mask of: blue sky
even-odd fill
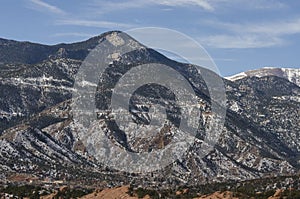
[[[226,76],[248,70],[267,66],[299,68],[300,46],[300,1],[294,0],[188,0],[125,0],[121,1],[111,0],[85,0],[2,0],[0,10],[0,18],[1,26],[0,37],[17,40],[36,42],[46,44],[66,43],[84,40],[109,30],[125,30],[142,27],[161,27],[173,29],[190,36],[204,46],[217,65],[222,75]]]

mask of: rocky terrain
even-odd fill
[[[74,87],[74,79],[84,59],[93,48],[111,38],[121,37],[120,32],[115,31],[106,33],[82,42],[70,44],[60,44],[52,46],[0,39],[0,46],[0,179],[1,183],[34,181],[38,183],[52,183],[59,181],[71,183],[91,184],[104,187],[126,184],[134,184],[152,187],[170,187],[180,185],[192,185],[235,180],[239,181],[271,176],[294,174],[299,172],[300,143],[298,140],[300,132],[300,104],[299,69],[263,69],[230,78],[224,79],[227,100],[226,104],[227,110],[225,123],[217,143],[211,151],[203,157],[200,156],[205,135],[205,129],[211,117],[211,100],[205,82],[199,73],[195,73],[195,66],[173,61],[152,49],[147,48],[130,37],[123,38],[125,47],[135,46],[136,50],[117,56],[112,56],[106,78],[98,85],[95,96],[97,108],[102,111],[99,115],[99,124],[109,138],[121,148],[135,153],[161,148],[168,145],[182,116],[176,105],[173,94],[161,87],[154,85],[138,89],[132,101],[131,112],[136,123],[145,125],[149,124],[149,104],[160,104],[167,109],[168,133],[164,132],[150,141],[135,139],[117,127],[112,117],[106,113],[113,88],[119,78],[129,70],[141,64],[160,63],[169,66],[184,76],[192,86],[196,94],[201,114],[198,121],[199,127],[195,141],[183,158],[174,162],[163,169],[149,173],[133,174],[115,170],[104,165],[92,156],[79,138],[83,127],[74,121],[71,103],[72,97],[78,91]]]

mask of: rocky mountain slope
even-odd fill
[[[252,75],[247,75],[242,78],[229,78],[233,81],[224,79],[227,98],[227,110],[226,119],[222,133],[214,149],[204,157],[200,157],[206,127],[210,118],[211,101],[205,82],[199,73],[195,73],[195,66],[173,61],[152,49],[147,48],[130,37],[122,38],[127,46],[133,45],[138,46],[137,50],[130,52],[115,59],[110,63],[111,69],[107,71],[107,79],[99,86],[95,95],[96,107],[100,110],[105,110],[114,85],[123,73],[139,65],[149,63],[159,63],[169,66],[184,76],[193,87],[200,105],[199,129],[194,143],[184,157],[165,168],[151,173],[131,174],[114,170],[104,165],[90,154],[78,136],[83,128],[74,120],[71,105],[72,94],[77,92],[74,88],[74,78],[82,62],[89,52],[99,44],[112,37],[124,37],[118,32],[108,32],[83,42],[71,44],[60,44],[51,46],[0,39],[0,166],[1,180],[5,182],[14,180],[13,176],[23,173],[27,174],[32,178],[42,181],[51,180],[77,181],[81,183],[102,184],[109,186],[125,183],[142,184],[146,186],[174,186],[178,184],[202,184],[207,182],[250,179],[273,175],[293,174],[299,171],[300,144],[298,140],[300,131],[299,118],[300,99],[299,74],[296,69],[292,72],[287,69],[275,69],[284,72],[278,74],[261,71]],[[158,149],[167,145],[179,120],[182,116],[176,107],[173,94],[156,85],[149,85],[136,91],[136,95],[132,100],[131,113],[136,123],[147,125],[149,121],[149,104],[158,104],[166,106],[168,118],[170,122],[170,133],[163,133],[160,137],[145,141],[132,138],[116,126],[113,118],[100,114],[101,127],[112,141],[125,150],[136,152]],[[136,109],[143,114],[136,114]],[[137,104],[146,103],[144,107]]]

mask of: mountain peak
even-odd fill
[[[131,38],[127,34],[120,31],[109,31],[84,41],[77,42],[68,44],[63,43],[54,45],[49,45],[37,44],[29,42],[24,42],[2,39],[0,39],[0,63],[28,64],[36,64],[41,62],[44,60],[55,57],[64,57],[77,60],[84,60],[87,55],[91,49],[95,48],[99,43],[105,39],[109,39],[114,43],[118,42],[116,37],[122,33],[122,35]]]
[[[38,175],[42,183],[46,179],[53,178],[89,184],[103,179],[112,185],[127,184],[134,182],[147,186],[151,183],[157,187],[177,185],[192,185],[229,180],[243,180],[262,177],[275,173],[279,175],[299,172],[298,156],[300,149],[300,143],[294,141],[299,135],[298,114],[300,88],[282,78],[246,78],[253,76],[259,77],[273,75],[299,80],[299,69],[264,68],[239,74],[244,79],[235,84],[225,80],[228,110],[222,132],[213,149],[208,155],[202,157],[204,147],[208,146],[205,142],[206,131],[214,119],[211,106],[212,102],[208,89],[200,73],[192,65],[172,61],[154,50],[143,45],[125,33],[118,31],[110,31],[84,41],[70,44],[59,44],[51,46],[26,42],[13,42],[9,45],[0,45],[0,76],[0,143],[0,184],[2,179],[12,179],[13,175],[21,173]],[[126,132],[119,128],[110,109],[112,95],[116,86],[121,78],[132,69],[140,69],[136,66],[154,63],[163,64],[175,70],[191,84],[196,96],[194,107],[200,111],[199,118],[195,118],[199,123],[199,130],[188,153],[165,168],[151,173],[142,173],[134,175],[124,172],[119,172],[110,167],[104,167],[102,159],[98,161],[79,135],[85,134],[85,126],[75,118],[72,102],[78,89],[74,84],[74,77],[88,53],[102,41],[110,41],[109,45],[101,45],[98,52],[103,53],[110,44],[132,50],[124,54],[110,53],[107,66],[99,81],[97,79],[93,82],[81,81],[95,86],[95,107],[97,111],[96,123],[108,139],[120,149],[133,153],[157,151],[170,144],[171,139],[176,142],[181,139],[176,129],[184,116],[175,92],[156,84],[145,84],[134,91],[128,106],[131,120],[126,125]],[[157,119],[163,126],[148,139],[134,135],[137,127],[143,127],[151,123],[151,118]],[[155,104],[164,107],[165,111],[153,117],[151,109]],[[119,169],[123,171],[133,166],[129,164]],[[93,69],[96,78],[100,78]]]

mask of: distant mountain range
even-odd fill
[[[171,67],[184,76],[192,86],[201,104],[200,110],[202,114],[199,120],[199,131],[194,144],[184,158],[175,162],[164,169],[146,174],[131,174],[117,171],[104,166],[89,154],[77,135],[81,127],[74,121],[70,104],[72,96],[75,75],[84,59],[92,49],[109,37],[122,37],[119,31],[112,31],[100,35],[83,42],[50,46],[38,44],[0,39],[0,181],[4,182],[31,179],[36,179],[40,181],[51,180],[63,180],[77,183],[98,185],[103,184],[110,186],[126,183],[165,187],[179,185],[194,185],[215,181],[244,180],[275,175],[296,174],[299,170],[300,162],[300,115],[300,69],[265,68],[247,72],[230,77],[224,79],[227,98],[227,111],[225,124],[219,140],[213,150],[203,158],[199,158],[206,122],[210,119],[208,113],[211,105],[207,87],[201,75],[193,72],[195,66],[171,60],[152,49],[146,47],[139,43],[129,36],[124,39],[126,45],[130,45],[134,42],[139,48],[120,57],[112,62],[107,81],[97,92],[102,98],[96,102],[98,108],[107,103],[112,91],[111,84],[117,82],[121,75],[132,68],[145,63],[160,63]],[[165,134],[158,138],[145,142],[140,140],[130,139],[127,134],[116,127],[113,118],[107,117],[102,124],[102,128],[106,131],[112,140],[125,150],[137,151],[162,147],[159,143],[168,144],[169,135]],[[144,100],[151,96],[161,104],[172,98],[162,88],[154,86],[146,89],[142,89],[136,93],[138,101]],[[147,122],[148,112],[141,115],[134,115],[137,122]],[[172,116],[176,111],[171,107],[169,112],[172,123],[176,126],[176,119],[178,115]]]
[[[266,67],[260,69],[252,70],[240,73],[237,74],[229,77],[226,77],[226,79],[233,81],[234,81],[248,77],[260,77],[271,76],[275,76],[287,79],[292,82],[299,86],[300,86],[299,77],[300,73],[299,69],[293,68],[280,68],[270,67]]]

